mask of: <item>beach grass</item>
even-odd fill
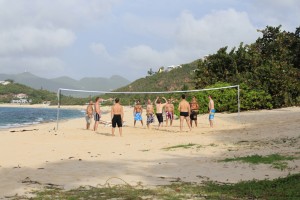
[[[185,199],[269,199],[296,199],[300,198],[300,173],[298,174],[290,175],[284,178],[280,178],[272,180],[260,180],[244,181],[234,184],[226,184],[209,181],[201,184],[181,182],[173,183],[169,185],[160,186],[150,189],[139,186],[135,187],[129,185],[125,185],[99,188],[100,187],[80,187],[76,189],[66,191],[58,188],[49,188],[39,191],[33,192],[31,197],[22,196],[22,197],[15,196],[15,200],[26,199],[38,200],[63,199],[73,200],[90,199],[120,199],[124,200],[139,199],[170,199],[174,200]]]
[[[167,151],[169,150],[180,149],[178,148],[184,149],[188,149],[193,147],[197,145],[198,144],[191,143],[187,143],[189,144],[181,144],[168,147],[162,148],[162,149]]]
[[[272,154],[267,156],[263,156],[255,154],[255,155],[248,156],[244,157],[228,158],[224,159],[225,160],[220,160],[220,162],[228,162],[239,161],[247,163],[256,164],[271,164],[273,168],[276,168],[282,170],[286,169],[288,166],[287,162],[285,161],[288,161],[296,159],[296,157],[290,156],[285,156],[277,154]]]

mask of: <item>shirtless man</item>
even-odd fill
[[[181,102],[179,104],[178,109],[180,113],[180,131],[182,131],[183,123],[184,119],[185,119],[190,130],[191,132],[191,127],[189,121],[189,116],[191,112],[190,108],[190,104],[185,100],[185,94],[182,94],[181,98],[182,98]]]
[[[192,128],[192,122],[195,121],[195,125],[197,128],[197,116],[199,113],[199,105],[197,101],[195,96],[193,96],[192,101],[190,103],[191,112],[190,117],[190,124]]]
[[[164,106],[168,103],[166,103],[167,101],[165,97],[161,97],[165,100],[165,103],[161,103],[160,99],[159,98],[158,96],[155,101],[156,109],[156,115],[159,123],[158,126],[158,130],[161,124],[162,126],[163,122],[163,116],[162,114]]]
[[[94,125],[94,131],[97,131],[98,126],[101,116],[101,112],[99,103],[100,101],[100,97],[96,97],[94,107],[95,114],[94,117],[95,122]]]
[[[112,126],[112,136],[116,136],[114,134],[116,126],[117,125],[118,125],[119,131],[120,136],[122,136],[122,127],[123,117],[124,115],[123,108],[120,104],[119,102],[119,98],[117,98],[115,99],[115,103],[112,107],[111,110]]]
[[[150,124],[154,122],[154,111],[153,106],[150,99],[148,99],[147,104],[146,110],[147,120],[147,127],[150,128]]]
[[[93,109],[94,111],[93,106],[93,101],[90,101],[89,104],[86,109],[86,129],[88,130],[90,129],[90,125],[93,117]]]
[[[140,106],[140,102],[139,100],[136,102],[136,106],[135,104],[133,112],[134,116],[134,128],[136,124],[136,121],[141,121],[142,126],[143,126],[142,113],[142,109],[143,111],[141,104]]]
[[[215,112],[214,103],[214,102],[211,95],[209,95],[208,98],[209,98],[209,102],[208,106],[209,110],[209,119],[210,127],[213,128],[213,121]]]
[[[172,103],[171,99],[168,99],[168,101],[166,105],[165,104],[166,118],[166,126],[168,126],[168,121],[170,118],[170,126],[172,126],[172,122],[174,117],[174,105]]]

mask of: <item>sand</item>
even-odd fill
[[[215,128],[209,128],[208,114],[198,116],[198,127],[189,132],[185,123],[183,132],[179,132],[179,120],[174,120],[173,127],[163,127],[158,131],[156,121],[149,131],[138,122],[135,128],[133,125],[132,108],[125,107],[125,126],[123,130],[123,137],[119,136],[117,128],[115,137],[111,137],[111,127],[101,124],[96,132],[85,130],[85,120],[81,118],[60,122],[58,131],[55,123],[48,123],[18,128],[14,128],[0,131],[0,199],[17,194],[21,195],[28,194],[31,190],[53,185],[65,189],[70,189],[85,185],[98,186],[128,183],[132,185],[142,184],[143,186],[150,187],[158,185],[169,184],[173,181],[201,182],[208,180],[230,183],[235,183],[242,180],[265,179],[272,179],[300,172],[300,107],[293,107],[280,109],[242,112],[238,118],[236,114],[225,114],[217,113],[215,117]],[[223,159],[257,154],[262,155],[275,154],[299,156],[296,160],[288,161],[288,168],[283,170],[277,169],[267,164],[256,165],[239,162],[219,162]],[[185,145],[191,143],[196,145],[186,149],[182,148],[163,149],[177,145]],[[111,114],[104,114],[102,120],[109,121]],[[76,108],[81,109],[86,108],[82,106]],[[102,110],[109,111],[109,107]]]

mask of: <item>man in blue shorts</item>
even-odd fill
[[[209,100],[209,106],[208,104],[209,111],[209,119],[210,127],[213,128],[213,122],[215,113],[214,102],[211,95],[208,96]]]
[[[142,113],[142,109],[143,111],[141,104],[140,106],[140,102],[141,101],[137,100],[136,105],[134,107],[134,112],[133,110],[134,118],[134,128],[136,124],[136,121],[141,121],[142,126],[143,126]]]

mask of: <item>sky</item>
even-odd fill
[[[159,0],[0,0],[0,73],[13,74],[28,72],[46,78],[54,78],[62,76],[68,76],[78,80],[85,77],[103,77],[108,78],[114,75],[119,75],[132,81],[146,76],[150,67],[156,72],[159,67],[189,63],[204,56],[215,53],[219,48],[226,46],[230,48],[237,46],[242,42],[246,44],[253,43],[261,34],[256,30],[263,29],[267,26],[277,26],[282,25],[282,30],[294,32],[300,25],[300,0],[294,0]]]

